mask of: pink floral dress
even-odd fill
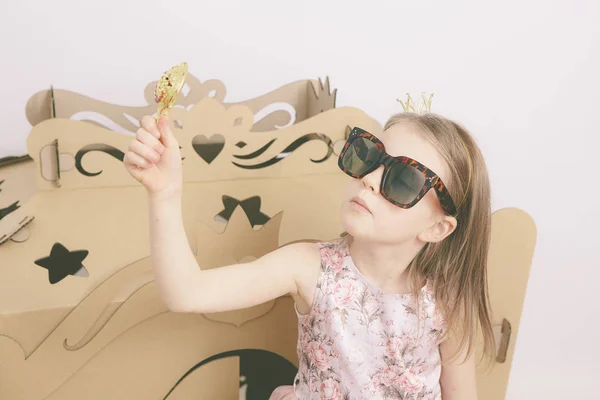
[[[330,242],[320,243],[322,265],[312,309],[306,316],[298,313],[299,323],[298,356],[300,361],[298,373],[293,387],[281,387],[273,393],[272,399],[285,398],[293,392],[298,399],[355,400],[401,399],[414,400],[441,400],[441,391],[439,383],[441,364],[439,349],[440,337],[446,332],[446,323],[435,307],[433,294],[427,286],[422,289],[418,311],[414,297],[409,294],[388,294],[368,282],[353,263],[348,250],[348,239],[342,238]]]

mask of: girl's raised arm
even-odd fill
[[[175,202],[152,198],[150,202],[150,218],[152,265],[161,296],[171,311],[210,313],[239,309],[254,306],[287,294],[297,297],[299,293],[299,281],[306,281],[305,276],[319,270],[320,254],[315,243],[297,243],[282,247],[252,262],[205,270],[200,269],[189,246],[182,221],[180,202]]]

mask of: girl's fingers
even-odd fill
[[[129,150],[134,153],[143,158],[151,163],[157,163],[160,159],[160,155],[155,151],[138,140],[135,140],[130,143]]]
[[[124,159],[124,163],[127,165],[133,166],[139,168],[145,169],[150,168],[153,164],[135,152],[130,151],[128,152],[127,152]]]
[[[169,120],[168,116],[162,116],[158,121],[157,125],[160,135],[160,139],[164,146],[168,148],[174,148],[178,146],[177,141],[172,132],[169,125]]]
[[[160,134],[159,129],[158,129],[156,120],[151,116],[146,115],[142,118],[141,123],[142,128],[149,132],[150,134],[156,138],[160,138]]]
[[[163,153],[165,149],[161,142],[144,128],[140,128],[136,133],[136,139],[154,151],[159,154]]]

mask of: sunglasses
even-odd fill
[[[410,158],[402,156],[395,157],[388,154],[385,149],[384,144],[375,136],[355,126],[351,132],[339,156],[338,163],[341,170],[351,177],[360,179],[377,169],[381,165],[385,166],[380,185],[380,193],[386,200],[399,207],[406,209],[413,207],[433,188],[445,213],[449,215],[456,215],[456,207],[445,185],[437,174],[419,162]]]

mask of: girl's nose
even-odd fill
[[[361,179],[362,185],[366,188],[371,191],[375,194],[379,194],[380,190],[380,185],[384,168],[384,166],[382,165],[374,171],[368,174]]]

